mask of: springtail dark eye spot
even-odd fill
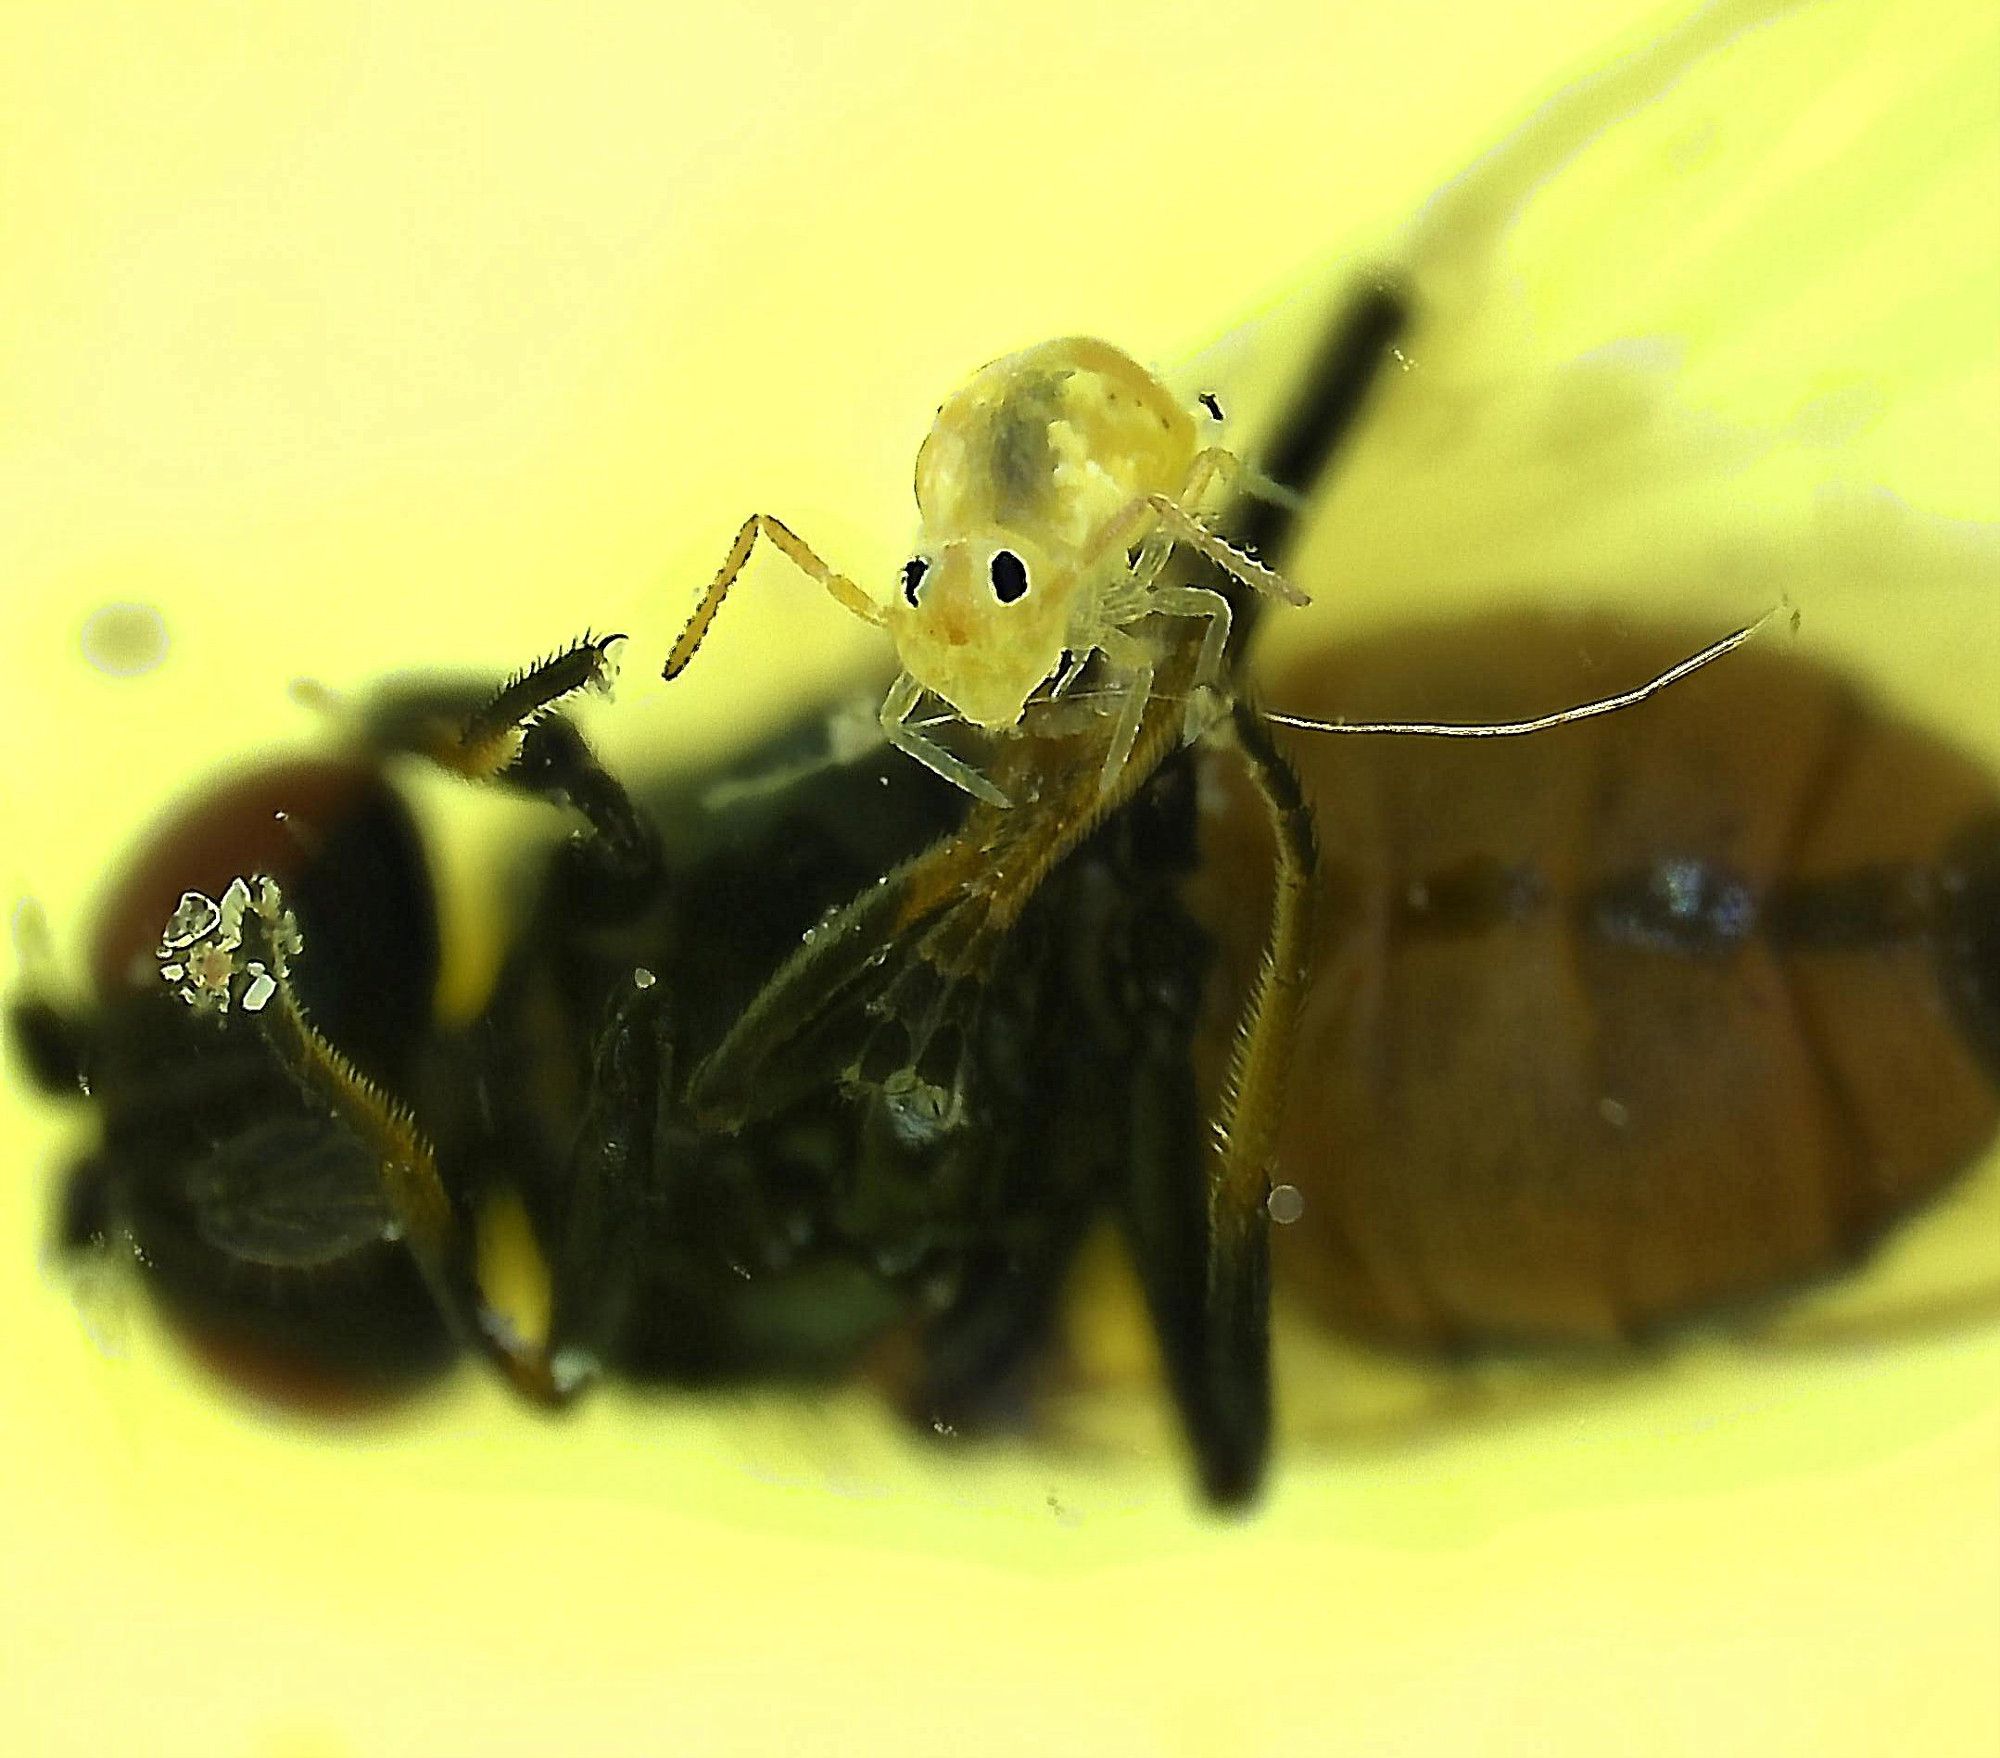
[[[1199,556],[1245,589],[1297,606],[1309,596],[1205,523],[1198,512],[1205,498],[1249,465],[1215,442],[1207,417],[1221,418],[1220,400],[1206,393],[1200,411],[1129,355],[1099,339],[1069,335],[990,361],[939,407],[914,469],[920,555],[900,572],[901,601],[878,602],[772,514],[754,513],[745,520],[661,667],[668,680],[684,671],[758,544],[767,542],[855,618],[888,633],[903,664],[879,717],[887,741],[901,753],[989,805],[1008,804],[1006,792],[933,739],[910,718],[926,693],[937,697],[961,719],[990,732],[1019,726],[1031,698],[1051,680],[1058,631],[1073,651],[1106,655],[1105,715],[1112,733],[1099,769],[1100,793],[1112,790],[1134,747],[1153,682],[1152,637],[1135,635],[1132,625],[1170,618],[1192,638],[1201,671],[1187,700],[1208,703],[1228,694],[1222,674],[1231,607],[1227,593],[1163,577],[1176,549]],[[956,617],[928,617],[920,594],[937,557],[953,553],[987,557],[994,602],[1008,608],[1033,591],[1044,614],[1012,617],[981,628],[976,642]],[[1192,707],[1183,717],[1183,739],[1196,738],[1202,717]],[[1003,536],[1024,550],[992,548]]]
[[[1012,604],[1026,595],[1030,585],[1027,567],[1021,557],[1011,550],[1000,549],[992,556],[989,572],[994,593],[1002,604]]]

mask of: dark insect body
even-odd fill
[[[1304,782],[1243,704],[1231,717],[1239,752],[1182,748],[1177,675],[1165,675],[1115,793],[1102,791],[1102,724],[1054,714],[1009,742],[996,775],[1019,805],[991,808],[893,753],[812,768],[810,726],[784,734],[728,772],[621,786],[551,702],[596,676],[609,644],[587,642],[495,694],[408,689],[375,716],[379,741],[575,810],[587,828],[554,851],[484,1010],[460,1028],[431,1021],[435,905],[409,815],[375,761],[301,764],[249,774],[163,834],[117,888],[98,935],[92,1005],[17,1000],[13,1036],[45,1089],[89,1096],[99,1136],[68,1177],[59,1225],[72,1252],[128,1243],[158,1304],[207,1357],[256,1385],[326,1402],[420,1382],[469,1349],[538,1403],[562,1403],[596,1374],[674,1385],[823,1380],[869,1366],[921,1427],[957,1433],[1012,1409],[1055,1330],[1066,1276],[1091,1231],[1114,1223],[1136,1268],[1206,1495],[1223,1503],[1255,1492],[1269,1439],[1267,1173],[1304,1196],[1284,1259],[1329,1322],[1420,1349],[1625,1338],[1842,1264],[1978,1154],[1994,1132],[2000,852],[1993,779],[1943,745],[1872,714],[1811,665],[1745,655],[1626,713],[1518,741],[1286,738]],[[1635,672],[1691,643],[1552,620],[1460,625],[1308,655],[1275,682],[1287,705],[1364,717],[1512,717],[1598,693],[1613,676],[1577,659],[1602,647]],[[182,890],[218,896],[242,873],[274,879],[299,929],[289,1003],[256,1008],[241,958],[286,964],[277,908],[238,899],[226,1009],[189,1010],[150,949]],[[1396,294],[1372,290],[1347,314],[1273,445],[1301,492],[1315,484],[1404,315]],[[479,1243],[482,1218],[518,1201],[552,1285],[539,1335],[501,1314]],[[1226,1101],[1217,1020],[1234,1014],[1262,949],[1271,964]],[[1204,1117],[1216,1108],[1250,1147],[1218,1162]],[[1218,819],[1200,766],[1235,775],[1250,776]],[[1282,554],[1283,521],[1258,502],[1243,523]],[[1256,1035],[1297,1018],[1291,1070]],[[1264,929],[1278,826],[1280,932]]]
[[[1120,1226],[1137,1266],[1207,1495],[1240,1502],[1262,1478],[1269,1428],[1266,1171],[1310,900],[1311,825],[1255,714],[1230,715],[1283,850],[1271,962],[1210,1129],[1191,1062],[1210,949],[1178,895],[1196,857],[1195,753],[1181,744],[1194,651],[1172,652],[1112,788],[1104,786],[1104,718],[1053,703],[1005,747],[994,773],[1017,805],[979,803],[891,753],[776,781],[801,752],[781,738],[734,773],[628,789],[601,768],[559,702],[604,676],[612,643],[587,641],[492,692],[417,685],[386,695],[372,716],[373,758],[252,774],[170,827],[125,881],[100,932],[92,1005],[18,998],[12,1035],[45,1090],[89,1097],[101,1136],[69,1177],[61,1238],[73,1252],[125,1246],[174,1323],[239,1375],[316,1395],[422,1378],[456,1347],[483,1356],[532,1401],[560,1405],[600,1374],[679,1384],[825,1377],[869,1359],[901,1361],[893,1392],[924,1428],[957,1432],[1010,1404],[1050,1332],[1077,1246],[1107,1219]],[[428,1019],[436,952],[429,885],[407,815],[376,764],[396,752],[573,810],[585,828],[554,852],[483,1012],[459,1030]],[[1287,442],[1306,487],[1350,421],[1399,308],[1394,294],[1368,292],[1293,412]],[[481,1234],[490,1216],[519,1203],[551,1288],[541,1319],[504,1313]],[[735,804],[711,808],[718,784],[741,780]]]
[[[539,1351],[559,1378],[516,1382],[555,1402],[587,1374],[684,1385],[828,1378],[885,1352],[914,1362],[896,1393],[925,1427],[971,1429],[1008,1396],[1050,1328],[1075,1247],[1108,1210],[1119,1214],[1145,1263],[1162,1330],[1192,1352],[1204,1297],[1202,1133],[1187,1057],[1208,951],[1176,892],[1194,857],[1190,769],[1174,764],[1044,882],[971,983],[908,1003],[911,1018],[842,1006],[822,1037],[759,1069],[728,1128],[697,1116],[683,1084],[753,1011],[766,984],[848,904],[953,826],[961,794],[887,750],[716,811],[701,805],[712,773],[636,802],[670,837],[640,864],[606,863],[596,836],[563,845],[482,1014],[458,1032],[428,1022],[436,949],[428,882],[406,809],[381,777],[329,763],[261,771],[198,807],[125,884],[100,935],[98,1001],[73,1012],[33,998],[13,1008],[15,1041],[48,1091],[88,1096],[100,1137],[68,1176],[60,1241],[72,1253],[127,1246],[158,1305],[211,1363],[269,1393],[330,1405],[428,1378],[465,1343],[521,1357],[483,1296],[470,1238],[492,1203],[523,1203],[554,1281],[554,1329]],[[268,862],[299,922],[298,1001],[321,1035],[412,1114],[433,1145],[465,1247],[438,1294],[404,1242],[370,1139],[243,1006],[200,1018],[163,983],[147,938],[184,888],[220,894],[248,830],[283,815],[294,861]],[[802,753],[816,724],[756,754],[741,776],[753,782]],[[1192,1420],[1214,1428],[1198,1362],[1183,1365]],[[1211,1466],[1216,1494],[1248,1465]]]
[[[86,1098],[94,1128],[57,1205],[66,1250],[117,1252],[207,1358],[263,1387],[323,1399],[415,1386],[470,1354],[540,1406],[561,1405],[599,1374],[675,1386],[872,1373],[926,1431],[1008,1417],[1055,1333],[1064,1282],[1086,1235],[1115,1227],[1135,1268],[1204,1494],[1222,1504],[1255,1494],[1269,1449],[1270,1216],[1292,1217],[1278,1265],[1331,1325],[1418,1351],[1623,1341],[1835,1271],[1990,1148],[1995,1123],[2000,861],[1993,776],[1793,658],[1746,652],[1626,712],[1517,741],[1297,738],[1273,732],[1239,694],[1255,599],[1212,577],[1231,646],[1205,671],[1186,614],[1146,631],[1144,688],[1101,653],[1054,692],[1047,652],[969,722],[1010,728],[968,791],[894,754],[812,769],[798,729],[721,775],[613,777],[560,706],[607,670],[610,643],[587,641],[496,691],[417,687],[379,708],[363,755],[256,772],[197,806],[126,875],[100,928],[89,999],[15,998],[16,1053],[46,1091]],[[1744,28],[1744,9],[1718,7],[1569,92],[1427,207],[1402,253],[1413,294],[1372,288],[1328,331],[1293,397],[1251,452],[1265,489],[1216,522],[1173,522],[1176,570],[1197,550],[1292,567],[1292,527],[1373,394],[1406,416],[1399,457],[1518,521],[1561,516],[1568,482],[1619,427],[1470,345],[1470,377],[1450,383],[1448,335],[1522,331],[1497,242],[1555,172]],[[1714,633],[1491,619],[1308,652],[1270,678],[1274,702],[1352,719],[1512,720],[1606,694]],[[583,821],[570,842],[523,852],[526,902],[493,987],[469,1021],[434,1019],[435,901],[390,755],[546,801]],[[750,521],[673,657],[683,663],[760,530],[859,615],[883,615],[773,520]],[[1519,484],[1450,481],[1453,437],[1486,425],[1535,445]],[[524,1213],[545,1309],[502,1295],[502,1221]],[[995,618],[1037,604],[1025,549],[983,551]],[[1004,496],[1026,478],[1001,424],[966,481]],[[1154,598],[1081,625],[1118,637],[1165,606]],[[939,588],[920,557],[896,602],[915,616]],[[1804,144],[1776,126],[1748,136],[1793,163]],[[1148,524],[1132,569],[1170,560]],[[1728,447],[1671,461],[1728,474]],[[1304,578],[1329,601],[1353,582]]]

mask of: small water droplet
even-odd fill
[[[159,668],[166,658],[169,642],[164,618],[157,608],[145,603],[121,602],[101,606],[87,617],[80,632],[80,646],[87,663],[104,675],[118,678],[139,677]]]

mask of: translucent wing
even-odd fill
[[[231,1256],[248,1263],[303,1267],[337,1260],[363,1246],[390,1236],[392,1218],[364,1146],[316,1118],[272,1117],[257,1127],[222,1141],[189,1172],[187,1197],[205,1238]]]

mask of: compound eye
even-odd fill
[[[901,580],[903,595],[912,608],[917,608],[919,590],[930,569],[931,563],[923,556],[915,556],[906,562],[901,571]]]
[[[1030,582],[1026,563],[1014,552],[1005,548],[995,551],[990,563],[989,570],[993,590],[1000,603],[1010,604],[1019,600],[1028,592]]]

